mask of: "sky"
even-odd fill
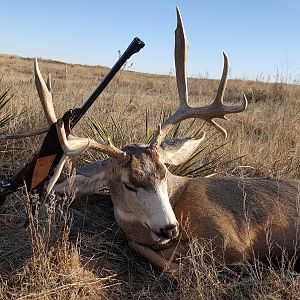
[[[176,4],[181,12],[187,37],[190,45],[188,65],[188,76],[199,77],[219,78],[222,72],[223,62],[222,51],[226,52],[229,58],[231,78],[253,79],[274,81],[277,74],[285,80],[300,82],[300,0],[146,0],[105,0],[53,0],[49,1],[25,0],[0,1],[1,9],[0,26],[1,38],[0,53],[18,55],[28,57],[39,57],[67,62],[94,65],[112,66],[118,58],[118,50],[124,51],[136,35],[146,43],[145,48],[131,58],[131,70],[151,73],[168,74],[174,71],[174,31],[176,27]]]

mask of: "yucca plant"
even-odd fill
[[[172,173],[177,175],[189,177],[199,177],[212,176],[218,168],[226,166],[234,160],[241,158],[228,159],[228,151],[226,148],[227,142],[217,142],[217,135],[208,129],[207,137],[190,158],[178,166],[167,166]],[[131,143],[136,142],[130,131],[128,129],[128,125],[121,122],[117,122],[113,117],[110,117],[111,121],[111,125],[105,125],[99,120],[94,118],[88,120],[88,135],[101,141],[107,141],[109,137],[117,147],[121,147]],[[203,129],[204,125],[196,127],[196,119],[194,119],[183,125],[180,123],[175,126],[169,135],[169,138],[186,137],[194,137],[200,134]],[[140,143],[150,143],[155,127],[151,126],[149,110],[146,110],[145,117],[145,129],[142,130]],[[99,159],[107,158],[106,154],[89,152],[85,158],[85,162],[90,162]],[[167,118],[170,113],[164,109],[161,109],[159,116],[159,123],[161,123]]]

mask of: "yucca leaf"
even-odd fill
[[[14,95],[9,95],[9,92],[10,88],[9,88],[1,94],[0,95],[0,128],[3,128],[11,119],[12,121],[13,115],[11,114],[1,112],[5,106],[6,106],[13,96]]]

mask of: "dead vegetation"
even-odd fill
[[[159,272],[128,248],[125,239],[115,223],[110,198],[106,195],[95,195],[80,199],[64,199],[52,198],[38,206],[34,218],[31,212],[28,195],[24,191],[10,196],[0,212],[21,224],[28,216],[29,224],[28,229],[10,229],[1,225],[0,246],[0,299],[207,299],[300,299],[299,275],[293,271],[292,261],[279,267],[263,265],[258,261],[251,265],[247,264],[231,269],[225,268],[221,269],[203,260],[204,253],[211,250],[200,246],[197,240],[192,242],[189,255],[182,259],[182,270],[175,279]],[[203,130],[209,131],[209,142],[198,158],[203,166],[213,160],[217,162],[209,171],[218,175],[250,177],[277,177],[300,178],[299,128],[300,124],[300,86],[281,83],[229,80],[224,101],[237,102],[244,92],[251,102],[245,113],[231,116],[230,121],[225,124],[229,137],[225,144],[222,136],[204,125]],[[115,78],[76,129],[79,136],[109,134],[117,146],[123,146],[130,142],[146,141],[162,115],[176,107],[177,95],[175,77],[135,73],[124,70]],[[0,55],[0,93],[10,88],[9,93],[14,98],[1,110],[5,115],[13,113],[14,117],[1,131],[17,131],[45,126],[33,78],[33,60]],[[59,117],[69,108],[80,106],[106,72],[106,68],[71,65],[50,61],[40,61],[40,66],[44,75],[52,73],[54,105]],[[11,175],[28,160],[39,147],[43,137],[37,137],[5,142],[0,148],[0,179]],[[218,81],[194,78],[189,80],[190,99],[192,104],[208,102],[214,98]],[[90,152],[73,160],[74,167],[85,163],[82,159],[91,160],[98,158],[95,153]],[[196,121],[192,128],[202,127],[201,121]],[[182,132],[190,125],[183,123]]]

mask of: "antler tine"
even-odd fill
[[[114,146],[111,140],[110,141],[109,137],[107,142],[101,142],[91,139],[91,143],[90,148],[101,152],[120,161],[124,161],[123,162],[127,161],[129,157],[127,153],[124,151]]]
[[[189,44],[186,38],[183,24],[181,15],[179,10],[176,6],[177,20],[177,27],[175,31],[175,50],[174,55],[175,59],[176,77],[178,92],[179,96],[180,106],[184,107],[188,106],[188,100],[187,77],[186,70],[187,64],[187,60]]]
[[[223,70],[221,79],[219,85],[216,97],[214,102],[217,103],[223,104],[223,100],[224,94],[226,87],[227,83],[228,67],[228,58],[225,52],[223,52],[224,62]]]
[[[37,59],[35,59],[34,64],[35,80],[36,86],[39,96],[41,102],[47,119],[49,125],[51,125],[57,121],[57,118],[54,110],[51,91],[51,77],[49,76],[46,84],[40,72],[38,64]]]
[[[54,173],[51,177],[47,185],[46,190],[46,196],[48,196],[56,183],[60,176],[66,161],[67,157],[65,154],[64,154],[60,160],[54,171]]]
[[[19,132],[9,133],[1,134],[0,136],[0,140],[12,139],[16,139],[21,138],[33,136],[42,134],[47,132],[49,128],[48,127],[44,127],[44,128],[35,129],[24,132]]]

